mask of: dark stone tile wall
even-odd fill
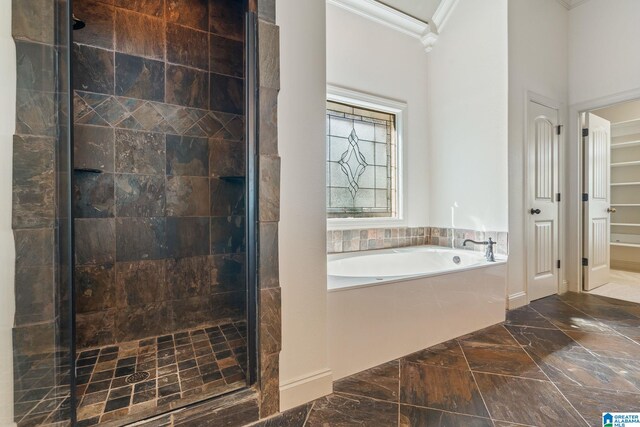
[[[16,254],[15,285],[15,311],[13,335],[14,367],[14,419],[19,426],[57,423],[62,426],[69,424],[69,394],[68,335],[65,330],[68,324],[68,281],[65,276],[69,266],[69,259],[63,254],[69,240],[65,238],[68,213],[64,206],[70,197],[66,189],[68,164],[59,158],[68,147],[68,130],[66,126],[68,90],[65,79],[68,74],[68,66],[65,35],[69,24],[65,15],[60,13],[66,6],[66,0],[12,0],[12,33],[16,48],[17,86],[16,99],[16,123],[13,144],[13,188],[12,221]],[[31,398],[44,392],[47,397],[46,404],[48,411],[36,410]]]
[[[60,84],[67,72],[62,37],[68,29],[63,0],[13,0],[13,33],[18,46],[18,91],[16,125],[17,162],[32,162],[17,168],[14,219],[17,258],[16,289],[18,303],[14,336],[16,379],[22,375],[21,368],[46,359],[42,367],[66,361],[66,370],[52,369],[50,378],[35,378],[39,386],[53,387],[58,409],[28,417],[24,404],[16,405],[18,425],[69,425],[68,355],[60,347],[60,337],[69,336],[65,329],[64,268],[71,262],[55,252],[66,247],[63,219],[71,214],[65,211],[65,171],[72,166],[80,170],[75,191],[76,233],[85,237],[76,241],[77,332],[80,345],[93,346],[138,334],[152,334],[162,325],[200,322],[201,309],[224,307],[218,314],[229,318],[245,310],[243,239],[238,230],[243,228],[244,214],[238,191],[245,175],[244,120],[241,62],[236,54],[244,49],[242,1],[204,0],[75,0],[74,12],[88,23],[84,30],[73,33],[76,77],[73,98],[75,131],[74,165],[65,164],[64,141],[69,130],[60,125],[66,114],[64,102],[69,89]],[[255,388],[172,413],[147,425],[194,425],[245,424],[278,412],[279,402],[278,382],[281,310],[278,275],[277,224],[279,217],[279,157],[277,152],[278,30],[275,24],[275,0],[249,0],[249,4],[260,16],[259,149],[260,186],[266,193],[260,198],[259,261],[259,378]],[[209,231],[219,223],[232,230],[231,239],[206,239],[209,254],[178,257],[166,255],[190,249],[190,244],[158,239],[184,226],[193,233],[207,229],[201,218],[208,219]],[[174,30],[181,25],[185,34],[208,34],[194,43],[208,44],[208,59],[183,51],[187,44]],[[144,224],[132,251],[117,251],[136,237],[127,234],[126,222]],[[21,351],[48,353],[26,358]],[[51,202],[51,179],[57,184]],[[16,396],[24,393],[16,380]],[[49,172],[52,151],[54,176]],[[140,193],[148,187],[154,196]]]
[[[258,265],[259,307],[258,326],[260,341],[259,387],[260,405],[260,418],[265,418],[279,412],[279,354],[281,350],[281,294],[278,265],[278,224],[280,217],[280,160],[277,144],[277,97],[280,87],[279,54],[279,28],[270,21],[262,18],[263,14],[275,16],[275,2],[259,0],[256,5],[259,18],[258,27],[258,82],[259,86],[258,119],[258,131],[259,135],[258,154],[259,223],[258,228]]]
[[[56,258],[55,253],[56,231],[56,149],[59,130],[57,107],[55,101],[58,90],[55,59],[56,53],[54,26],[54,6],[41,1],[29,0],[23,2],[13,1],[12,31],[16,46],[17,74],[16,127],[13,145],[13,224],[16,254],[16,272],[15,285],[16,307],[14,337],[14,347],[16,354],[23,354],[53,350],[55,346],[56,292]]]
[[[245,316],[246,295],[244,269],[245,233],[244,222],[244,5],[242,1],[204,0],[117,0],[113,1],[75,0],[73,12],[87,23],[85,29],[74,32],[74,69],[75,177],[77,328],[79,349],[136,339]],[[45,182],[47,177],[33,171],[23,179]]]

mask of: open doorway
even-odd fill
[[[582,118],[584,147],[583,208],[583,289],[594,294],[636,302],[640,302],[640,100],[616,104],[584,113]]]

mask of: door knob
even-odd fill
[[[532,209],[534,208],[530,209],[530,214],[532,215],[536,214],[540,214],[541,212],[541,210],[539,209]]]
[[[617,211],[616,208],[613,208],[611,207],[607,209],[607,212],[610,213],[615,213]]]

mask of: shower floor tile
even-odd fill
[[[247,334],[245,321],[210,326],[92,349],[81,350],[76,356],[77,412],[78,426],[88,426],[103,423],[121,425],[185,405],[246,387]],[[70,402],[69,393],[70,373],[68,352],[17,356],[14,364],[15,396],[14,419],[18,427],[61,425],[60,421],[69,419]]]
[[[204,327],[172,334],[132,341],[95,349],[84,350],[78,353],[76,362],[78,407],[77,411],[78,425],[83,426],[139,418],[171,409],[189,403],[245,387],[246,383],[246,364],[247,346],[245,321],[216,326]]]
[[[15,383],[14,400],[14,420],[19,427],[53,424],[60,420],[69,419],[69,388],[70,379],[69,354],[63,352],[16,356],[14,360],[14,379]]]

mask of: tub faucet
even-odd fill
[[[469,239],[464,240],[463,245],[464,246],[466,246],[467,242],[472,242],[470,243],[485,245],[487,246],[485,254],[486,260],[489,262],[495,262],[493,247],[493,246],[497,243],[493,241],[491,237],[487,239],[489,240],[480,242]]]

